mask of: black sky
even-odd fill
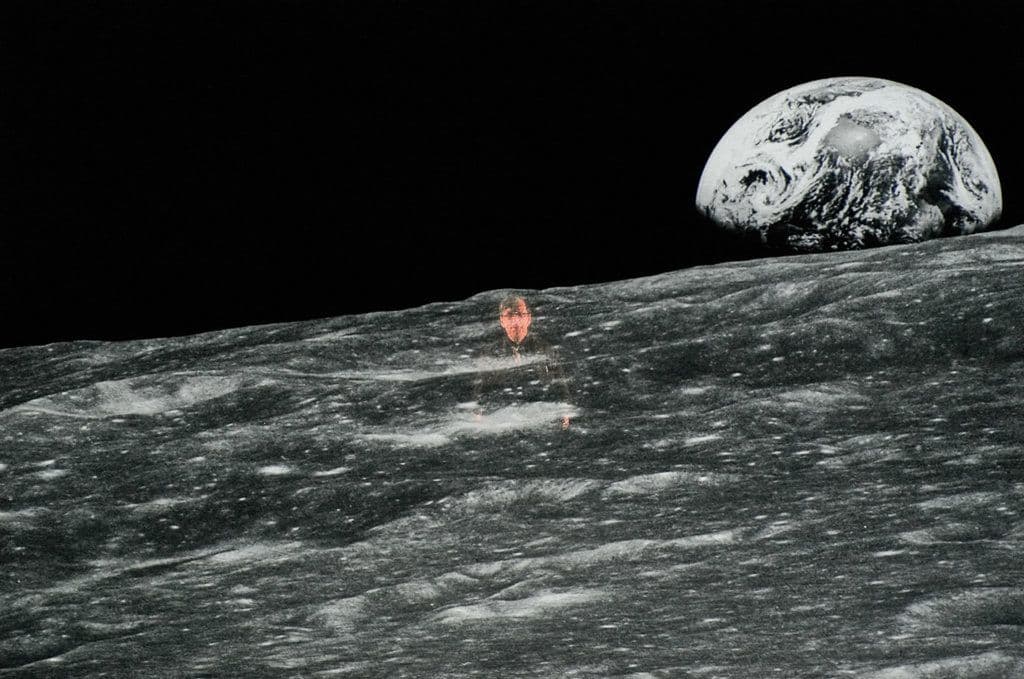
[[[501,287],[533,288],[621,279],[746,256],[699,219],[692,202],[703,163],[722,133],[750,107],[781,89],[824,76],[867,75],[896,80],[926,90],[958,110],[979,132],[995,159],[1004,188],[1004,226],[1022,222],[1024,62],[1017,2],[641,2],[427,2],[308,0],[192,3],[128,0],[119,2],[9,4],[0,138],[8,168],[0,237],[0,346],[78,339],[145,337],[419,305]]]

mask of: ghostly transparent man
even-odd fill
[[[539,402],[560,402],[567,407],[570,402],[569,382],[554,349],[535,332],[530,332],[534,316],[524,297],[510,294],[501,301],[498,308],[498,320],[503,332],[499,340],[486,351],[485,358],[494,360],[493,369],[484,369],[474,384],[474,399],[478,405],[477,415],[503,407]],[[569,413],[562,413],[561,428],[568,428],[571,422]]]

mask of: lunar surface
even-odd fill
[[[755,106],[729,129],[713,151],[701,176],[697,196],[697,208],[724,229],[754,236],[770,246],[798,252],[856,249],[887,244],[917,242],[935,237],[968,234],[994,224],[1002,210],[1001,188],[994,163],[981,138],[959,114],[926,92],[901,84],[874,78],[835,78],[810,82],[784,91]]]
[[[610,284],[518,292],[530,303],[530,327],[506,325],[544,341],[551,351],[503,355],[497,305],[508,290],[407,310],[123,343],[79,342],[0,350],[0,677],[398,677],[1007,678],[1024,676],[1024,345],[1022,341],[1024,226],[1010,230],[887,248],[723,264]],[[532,377],[555,369],[565,377],[550,391]]]

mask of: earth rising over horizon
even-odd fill
[[[936,237],[968,234],[993,226],[1002,211],[1001,187],[994,162],[977,132],[954,109],[919,89],[879,78],[845,77],[813,81],[783,91],[758,104],[732,125],[713,150],[701,175],[696,198],[697,208],[714,223],[731,232],[752,236],[769,247],[796,252],[843,250],[921,241]]]

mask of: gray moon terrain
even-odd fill
[[[408,310],[222,331],[182,338],[109,343],[86,341],[0,350],[0,677],[712,677],[1003,678],[1024,676],[1024,344],[1023,227],[903,246],[706,266],[636,280],[523,293],[535,310],[531,330],[551,349],[513,360],[486,352],[502,337],[495,311],[504,291]],[[539,367],[558,362],[566,390],[545,390]]]
[[[697,208],[723,229],[753,236],[771,247],[798,252],[841,250],[920,241],[940,236],[965,235],[991,226],[1002,212],[1001,186],[993,160],[977,132],[951,107],[920,89],[878,78],[829,78],[799,85],[774,95],[747,112],[725,134],[710,155],[698,185]]]

